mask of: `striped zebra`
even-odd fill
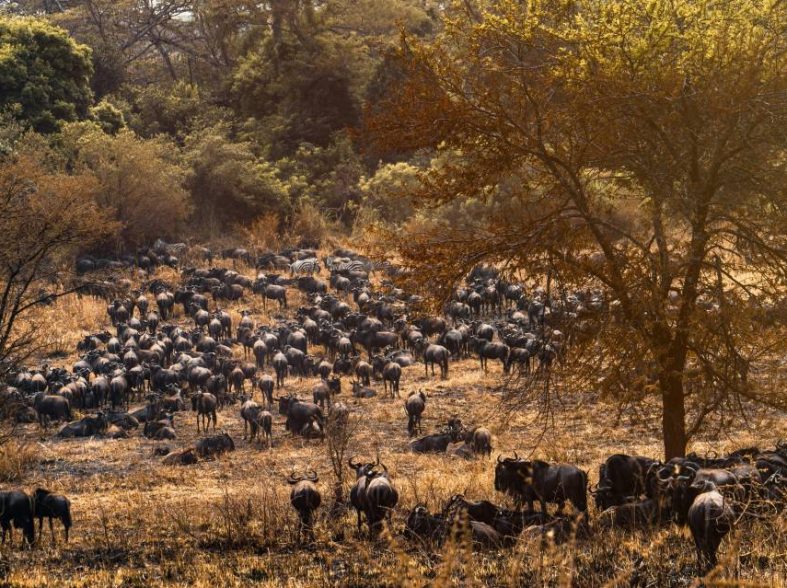
[[[334,263],[332,267],[332,271],[338,273],[345,273],[357,271],[362,271],[367,272],[371,270],[371,265],[370,263],[358,260],[349,260],[351,261]]]
[[[319,272],[319,261],[315,258],[307,258],[309,259],[297,260],[290,265],[290,274],[307,274],[312,275],[316,272]]]

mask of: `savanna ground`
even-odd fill
[[[589,392],[573,389],[558,377],[560,396],[547,428],[537,406],[502,409],[501,366],[496,362],[485,375],[474,358],[451,364],[449,379],[425,378],[422,363],[403,371],[401,399],[386,399],[378,382],[378,398],[353,400],[346,377],[341,400],[350,406],[352,436],[347,454],[373,458],[378,451],[401,495],[391,529],[375,542],[357,536],[354,511],[329,518],[334,480],[326,444],[294,438],[284,431],[283,417],[275,413],[273,449],[244,442],[238,404],[219,413],[218,430],[227,430],[236,442],[236,452],[192,466],[165,467],[152,453],[159,442],[144,439],[138,430],[125,440],[58,440],[35,425],[21,425],[14,440],[3,448],[6,487],[45,487],[71,497],[74,520],[71,542],[53,544],[47,529],[34,549],[21,549],[19,542],[0,551],[0,583],[16,586],[147,586],[163,584],[205,586],[245,585],[292,586],[336,585],[341,586],[459,585],[512,586],[680,586],[699,585],[691,535],[673,526],[649,533],[604,532],[556,547],[537,539],[521,541],[513,550],[472,552],[461,536],[434,550],[402,537],[405,515],[418,502],[438,511],[452,494],[507,502],[493,487],[495,455],[512,452],[580,465],[596,483],[599,463],[615,451],[659,457],[662,453],[657,420],[643,410],[641,418],[616,418],[616,408]],[[766,521],[743,520],[721,546],[721,565],[703,581],[708,585],[787,586],[787,518],[783,513]],[[446,456],[416,456],[409,453],[403,397],[421,388],[429,395],[423,429],[430,432],[456,414],[468,425],[483,424],[495,433],[493,459],[468,462]],[[50,359],[50,365],[72,365],[76,342],[86,333],[109,327],[104,302],[71,296],[40,312],[53,348],[69,354]],[[770,448],[779,437],[787,437],[787,416],[753,409],[738,426],[695,439],[690,450],[723,452],[751,444]],[[288,502],[287,474],[315,468],[323,497],[313,545],[296,544],[296,517]],[[165,443],[174,448],[189,447],[198,437],[193,412],[176,414],[177,441]],[[229,305],[236,326],[243,308],[251,309],[256,322],[271,322],[279,313],[263,311],[261,299],[248,293],[244,302]],[[309,399],[315,380],[288,379],[286,389]],[[173,270],[161,270],[157,277],[177,281]],[[351,472],[345,467],[345,492],[352,482]]]

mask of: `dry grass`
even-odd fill
[[[379,450],[401,494],[392,529],[374,544],[356,536],[354,512],[328,517],[334,479],[327,444],[295,438],[284,432],[283,418],[275,414],[273,449],[253,447],[243,440],[237,405],[219,413],[219,427],[235,438],[237,450],[217,460],[186,467],[164,467],[152,453],[157,443],[136,435],[124,440],[55,440],[30,424],[19,429],[19,444],[36,455],[33,468],[8,466],[19,473],[15,485],[31,490],[40,484],[71,497],[75,524],[70,544],[52,544],[48,532],[33,550],[4,547],[0,561],[0,583],[17,586],[147,586],[165,584],[189,586],[319,586],[476,586],[697,586],[694,549],[688,533],[673,527],[651,533],[611,533],[557,547],[534,540],[522,541],[511,551],[471,553],[463,540],[452,541],[435,552],[401,537],[406,512],[419,502],[437,510],[453,493],[505,502],[493,489],[494,460],[467,462],[444,456],[415,456],[409,453],[403,400],[380,397],[359,401],[344,393],[342,400],[350,406],[353,431],[348,453],[372,457]],[[459,415],[468,424],[486,424],[495,434],[495,453],[511,451],[579,464],[596,480],[598,464],[609,454],[620,451],[658,456],[662,452],[656,426],[649,422],[611,424],[612,408],[583,393],[566,394],[549,430],[542,432],[535,407],[504,416],[499,407],[500,364],[483,374],[474,359],[452,364],[448,380],[425,378],[422,365],[404,370],[402,396],[421,388],[429,395],[423,426],[434,430],[451,415]],[[746,521],[722,544],[722,564],[705,585],[787,586],[787,522],[784,513],[770,521]],[[313,546],[297,546],[295,516],[289,505],[285,477],[293,470],[317,469],[323,498]],[[69,351],[85,332],[106,327],[104,303],[71,297],[44,311]],[[785,414],[758,413],[748,428],[731,432],[726,439],[699,439],[693,448],[702,451],[711,445],[721,451],[755,443],[768,447],[787,434]],[[176,415],[177,441],[168,443],[173,448],[188,447],[197,437],[193,412]],[[237,322],[240,309],[250,308],[259,322],[271,322],[278,312],[263,313],[261,299],[250,297],[229,309]],[[286,389],[310,398],[313,382],[290,378]],[[76,356],[72,354],[61,361],[68,366]]]

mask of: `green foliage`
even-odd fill
[[[61,122],[82,119],[87,116],[92,97],[90,86],[90,77],[92,73],[91,50],[70,38],[66,31],[37,19],[0,17],[0,108],[10,109],[17,119],[41,132],[50,133],[57,130]]]
[[[178,82],[170,87],[158,85],[145,87],[133,92],[133,116],[131,126],[140,135],[150,137],[160,134],[166,134],[181,142],[193,131],[215,124],[225,113],[210,104],[197,86],[183,82]]]
[[[372,177],[362,179],[359,186],[363,197],[363,205],[375,211],[379,219],[392,224],[401,224],[410,218],[414,211],[413,195],[420,187],[419,168],[406,162],[382,165]]]
[[[286,214],[290,212],[290,193],[299,189],[298,178],[292,178],[290,183],[281,180],[276,166],[256,155],[250,142],[231,142],[227,136],[227,130],[222,127],[214,127],[192,135],[186,140],[186,159],[190,168],[187,183],[193,197],[197,217],[219,228],[232,221],[247,222],[259,215],[272,212]]]
[[[358,66],[358,58],[352,54],[352,45],[332,36],[320,35],[304,41],[296,37],[287,38],[276,44],[269,38],[242,60],[233,78],[232,91],[239,111],[243,116],[252,117],[268,136],[263,139],[269,147],[272,157],[277,158],[292,154],[302,141],[323,147],[328,145],[334,133],[339,130],[357,125],[360,111],[360,102],[356,93],[353,66]]]
[[[91,113],[92,117],[101,127],[103,131],[109,134],[117,134],[126,124],[123,112],[110,102],[106,100],[103,100],[95,106],[91,108]]]

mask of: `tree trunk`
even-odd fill
[[[682,377],[682,372],[671,369],[664,371],[660,377],[660,384],[662,395],[662,425],[665,461],[675,457],[684,457],[687,441],[685,423],[685,401]]]

